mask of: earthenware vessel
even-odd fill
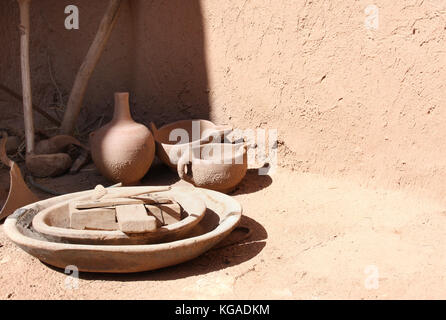
[[[2,163],[6,166],[10,168],[10,183],[9,187],[10,189],[6,198],[4,204],[0,204],[0,221],[2,220],[14,212],[16,209],[26,205],[33,202],[38,201],[38,199],[27,186],[22,176],[19,166],[15,162],[8,158],[6,151],[7,135],[0,139],[0,163]]]
[[[229,125],[216,125],[210,121],[197,119],[198,120],[184,120],[178,121],[165,125],[158,129],[152,121],[151,127],[157,146],[157,154],[161,161],[176,171],[178,160],[186,150],[190,150],[192,146],[196,146],[214,142],[215,143],[223,141],[223,137],[233,130]]]
[[[207,251],[220,242],[236,228],[241,218],[242,209],[239,203],[231,197],[211,190],[199,189],[200,193],[199,197],[204,201],[207,208],[206,218],[201,221],[192,232],[191,237],[176,241],[166,243],[142,245],[94,245],[63,243],[50,241],[33,229],[32,220],[37,213],[49,207],[71,199],[87,197],[91,191],[84,191],[51,198],[31,204],[18,210],[5,221],[4,230],[9,239],[29,254],[50,265],[63,269],[73,264],[82,272],[98,272],[119,273],[138,272],[152,270],[174,265],[193,259]],[[123,191],[133,187],[122,187]]]
[[[148,128],[142,124],[135,122],[131,117],[129,105],[129,93],[115,93],[115,106],[113,119],[107,124],[98,130],[90,134],[91,156],[100,173],[110,180],[116,182],[121,182],[126,185],[136,184],[147,172],[153,161],[155,153],[155,145],[153,136]]]
[[[201,220],[204,217],[206,210],[205,202],[200,199],[199,191],[195,188],[189,188],[186,193],[183,188],[172,188],[171,190],[152,194],[169,198],[177,202],[184,210],[186,216],[180,222],[160,227],[156,232],[152,232],[132,235],[126,234],[119,230],[84,230],[70,229],[69,204],[75,200],[63,201],[55,205],[42,210],[34,216],[32,224],[34,229],[50,241],[61,242],[69,242],[75,244],[106,245],[131,245],[157,243],[177,240],[187,235]],[[139,186],[126,188],[131,192],[138,193],[145,192],[145,189],[154,187]],[[118,192],[122,192],[124,188],[108,188],[109,192],[108,196],[112,196]]]
[[[246,174],[247,170],[247,147],[242,143],[236,144],[222,143],[220,144],[206,144],[201,146],[193,147],[191,152],[184,153],[178,162],[177,169],[180,178],[197,186],[222,192],[230,192],[235,186],[239,184]]]

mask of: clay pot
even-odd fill
[[[204,201],[208,210],[206,214],[208,218],[202,219],[192,232],[189,238],[166,243],[142,245],[94,245],[63,243],[50,241],[34,230],[31,223],[35,215],[40,211],[63,202],[88,197],[91,191],[78,192],[52,198],[31,204],[18,210],[5,221],[4,230],[7,236],[17,245],[31,255],[50,265],[63,269],[70,265],[74,265],[82,272],[97,272],[120,273],[148,271],[178,264],[193,259],[207,251],[220,242],[234,230],[241,220],[242,208],[236,200],[226,195],[214,191],[201,189],[199,197]],[[123,191],[135,187],[122,187]],[[183,192],[187,194],[187,188]]]
[[[155,151],[155,145],[153,136],[148,128],[142,124],[136,123],[131,117],[129,105],[129,93],[115,93],[115,106],[113,119],[106,125],[94,132],[90,133],[90,142],[92,159],[102,175],[115,182],[121,182],[126,185],[136,184],[147,172],[153,162]]]
[[[246,147],[243,143],[233,144],[224,143],[222,144],[208,144],[192,148],[192,152],[183,154],[178,162],[177,169],[180,178],[197,186],[227,193],[234,189],[237,184],[239,184],[246,174],[247,170],[247,156]]]
[[[232,127],[225,125],[216,125],[209,120],[184,120],[178,121],[165,125],[158,129],[156,127],[154,123],[151,123],[151,128],[154,135],[157,147],[157,154],[161,161],[176,171],[178,160],[186,151],[190,151],[191,147],[214,142],[221,142],[224,136],[233,130]]]
[[[184,237],[204,218],[206,210],[205,204],[199,196],[200,190],[189,188],[186,193],[183,188],[179,187],[165,192],[159,193],[162,197],[166,197],[178,202],[184,210],[186,215],[180,222],[160,227],[154,232],[130,235],[126,234],[119,230],[105,231],[107,230],[84,230],[70,229],[69,204],[73,199],[67,201],[63,201],[55,205],[42,210],[33,218],[33,228],[48,240],[57,242],[81,244],[102,245],[127,245],[156,243],[179,240]],[[139,187],[115,188],[109,188],[109,197],[120,196],[122,191],[126,191],[125,189],[136,194],[146,192],[153,194],[149,189],[156,189],[160,187]]]

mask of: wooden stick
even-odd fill
[[[34,151],[34,127],[33,120],[32,97],[29,56],[29,35],[30,19],[29,15],[30,3],[31,0],[18,0],[20,11],[20,34],[21,48],[20,53],[22,81],[23,100],[25,133],[26,143],[26,153],[31,155]]]
[[[99,59],[105,47],[117,19],[122,0],[110,0],[108,6],[100,24],[99,28],[93,41],[76,76],[73,87],[71,91],[62,123],[61,128],[61,134],[73,134],[78,116],[81,109],[84,96],[87,88],[88,82]]]
[[[60,126],[60,121],[55,118],[48,113],[44,110],[34,104],[32,106],[34,111],[38,112],[40,114],[44,117],[49,121],[58,126]],[[2,84],[0,84],[0,89],[7,93],[11,96],[17,100],[21,102],[23,101],[23,97],[19,94],[13,91],[13,90]]]
[[[83,150],[80,151],[80,155],[78,157],[74,162],[70,170],[70,174],[74,174],[78,173],[82,166],[84,166],[90,159],[90,154],[88,150],[83,149]]]

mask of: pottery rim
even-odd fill
[[[149,240],[154,240],[174,233],[185,232],[198,224],[205,215],[206,209],[204,202],[197,200],[194,204],[199,206],[197,212],[188,212],[188,216],[178,222],[160,227],[155,232],[151,232],[134,236],[130,236],[119,230],[79,230],[50,225],[49,221],[53,212],[66,206],[68,211],[68,203],[74,200],[72,199],[48,207],[42,210],[34,216],[32,224],[35,230],[45,236],[50,237],[60,238],[73,241],[86,241],[90,240],[99,242],[116,241],[122,240],[123,242],[132,240],[132,237],[136,241],[146,238]],[[175,198],[175,190],[174,188],[171,197]],[[181,199],[178,203],[183,207]],[[170,192],[171,190],[163,194]]]
[[[220,222],[216,228],[198,236],[161,244],[131,245],[92,245],[59,243],[36,239],[25,235],[18,227],[19,219],[30,210],[36,210],[56,204],[60,201],[82,197],[91,191],[84,191],[52,198],[28,205],[19,209],[5,221],[4,228],[6,235],[17,245],[27,252],[40,259],[59,268],[63,268],[70,263],[74,254],[77,260],[92,254],[107,255],[108,263],[124,254],[130,258],[139,258],[145,261],[135,267],[131,265],[121,263],[112,267],[91,265],[87,261],[85,266],[79,268],[80,271],[93,272],[126,273],[153,270],[185,262],[204,253],[228,235],[240,222],[242,211],[240,204],[234,199],[219,192],[198,188],[202,192],[203,200],[212,202],[220,200],[224,203],[224,215],[220,215]],[[147,257],[148,254],[154,254],[162,257],[162,261],[151,262]],[[182,256],[175,259],[173,252]],[[52,258],[50,262],[46,257]]]
[[[245,159],[243,159],[247,151],[247,147],[245,143],[241,142],[236,144],[226,143],[211,143],[203,145],[197,146],[193,146],[191,150],[191,157],[190,159],[194,162],[202,164],[232,164],[236,165],[239,164],[243,165]],[[223,149],[220,154],[221,155],[219,159],[210,159],[202,157],[202,152],[208,148],[212,151],[219,147]],[[230,153],[226,152],[230,150]],[[236,161],[240,159],[240,162]],[[185,154],[186,158],[188,156]]]
[[[177,121],[164,125],[160,128],[156,128],[155,124],[151,121],[151,127],[152,131],[155,141],[163,145],[170,146],[183,146],[199,144],[205,144],[211,142],[211,139],[214,133],[218,133],[220,136],[229,133],[234,129],[230,126],[224,125],[217,125],[212,122],[208,120],[200,119],[193,119],[191,120],[181,120]],[[163,140],[163,136],[168,137],[168,136],[172,130],[179,129],[184,129],[189,123],[193,123],[195,121],[200,121],[200,138],[198,139],[192,140],[193,136],[189,138],[189,142],[180,143],[173,141],[171,141],[167,138]],[[206,129],[202,129],[202,124],[204,124],[208,127]],[[207,134],[202,135],[203,130]]]

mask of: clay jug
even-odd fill
[[[155,152],[155,145],[153,136],[148,128],[142,124],[136,122],[131,118],[129,103],[129,93],[115,93],[115,103],[113,119],[107,124],[96,131],[90,134],[91,156],[100,173],[110,180],[116,182],[121,182],[126,185],[136,184],[148,171],[153,161]]]

